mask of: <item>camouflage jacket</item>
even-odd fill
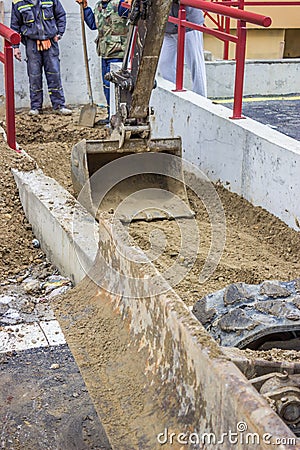
[[[127,37],[128,27],[127,23],[128,19],[124,17],[120,17],[118,14],[118,10],[119,0],[111,0],[108,2],[106,7],[102,7],[104,2],[101,0],[96,3],[94,11],[96,25],[98,30],[97,47],[98,55],[104,58],[123,58]]]

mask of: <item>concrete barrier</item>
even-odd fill
[[[300,59],[293,59],[271,60],[247,60],[245,66],[244,90],[243,96],[279,96],[300,93]],[[234,94],[235,68],[235,61],[227,61],[220,60],[216,61],[206,62],[207,85],[208,95],[209,98],[233,98]],[[185,67],[184,78],[184,84],[187,89],[192,89],[191,77],[189,71]]]
[[[221,105],[213,104],[211,100],[202,97],[192,92],[177,93],[172,91],[172,84],[160,78],[158,88],[154,90],[151,99],[151,104],[154,108],[155,114],[152,119],[152,134],[155,138],[168,136],[172,137],[181,136],[183,148],[183,157],[201,169],[211,181],[216,182],[220,181],[225,187],[249,200],[252,204],[261,206],[282,220],[295,230],[299,230],[300,216],[300,142],[295,140],[249,118],[238,120],[230,120],[231,110]]]
[[[19,194],[25,214],[32,226],[34,234],[39,240],[44,251],[53,264],[58,267],[61,273],[69,277],[74,283],[78,283],[85,276],[85,272],[84,268],[85,264],[92,265],[97,253],[97,246],[93,245],[95,239],[98,240],[98,225],[93,218],[74,198],[69,192],[64,189],[53,179],[44,175],[42,171],[38,170],[31,172],[20,172],[14,169],[13,172],[16,183],[19,190]],[[74,211],[76,208],[77,226],[75,233],[73,229]],[[92,239],[93,235],[97,237]]]
[[[223,353],[219,347],[192,315],[187,307],[165,281],[161,280],[160,291],[149,297],[143,296],[152,278],[160,275],[151,263],[140,265],[141,259],[145,260],[140,250],[129,246],[123,226],[104,217],[99,222],[99,250],[95,261],[84,280],[68,295],[64,296],[56,307],[58,318],[71,349],[80,368],[97,410],[106,426],[111,443],[115,449],[129,450],[141,448],[154,450],[162,447],[178,449],[182,448],[229,449],[264,449],[270,448],[270,439],[284,439],[277,449],[295,449],[295,438],[293,434],[249,383],[239,370]],[[79,251],[92,263],[95,251],[85,250],[95,229],[86,227],[85,217],[89,220],[75,200],[69,203],[70,196],[62,188],[39,171],[24,173],[15,171],[14,174],[26,215],[47,254],[69,276],[74,277],[74,263],[66,265],[65,258],[73,258]],[[136,412],[133,399],[118,398],[121,382],[124,389],[131,384],[133,376],[137,388],[140,411]],[[103,332],[104,324],[110,328],[108,345],[113,345],[111,335],[116,332],[121,346],[107,355],[103,349]],[[71,239],[74,207],[80,209],[78,218],[83,220],[82,235],[75,240]],[[121,405],[122,417],[110,424],[110,418],[116,404]],[[116,271],[121,277],[107,276],[107,267]],[[55,188],[55,195],[51,194],[51,199],[56,198],[54,205],[50,202],[50,190]],[[82,336],[91,333],[88,340]],[[125,420],[127,433],[123,432]],[[238,428],[243,422],[243,430]]]

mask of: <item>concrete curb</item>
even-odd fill
[[[150,297],[131,298],[126,296],[133,284],[126,286],[126,277],[141,278],[157,273],[151,263],[147,264],[147,268],[141,272],[141,265],[132,262],[140,259],[141,252],[132,247],[132,259],[124,258],[129,253],[121,230],[113,230],[110,220],[104,219],[99,222],[100,247],[95,264],[91,269],[92,281],[87,277],[77,288],[84,296],[89,285],[92,305],[100,305],[100,312],[107,307],[111,316],[118,324],[123,322],[128,333],[129,349],[121,363],[130,365],[133,356],[140,359],[147,381],[159,394],[158,399],[144,397],[151,402],[147,409],[160,408],[163,412],[163,420],[158,425],[163,433],[171,422],[176,438],[182,433],[213,433],[218,440],[211,445],[193,446],[189,441],[186,448],[211,448],[233,449],[233,443],[224,437],[223,433],[236,432],[238,423],[245,422],[248,434],[258,434],[260,441],[249,445],[244,440],[234,443],[234,449],[270,449],[270,443],[262,440],[265,435],[292,440],[295,436],[271,409],[263,398],[259,395],[233,363],[226,358],[218,346],[193,316],[185,305],[173,290]],[[91,262],[95,260],[95,247],[90,244],[90,237],[95,231],[95,222],[73,198],[62,187],[39,171],[25,173],[14,171],[25,213],[46,254],[63,272],[77,282],[83,274],[77,255]],[[152,449],[161,448],[155,435],[149,436],[147,426],[137,427],[133,424],[139,446],[134,448]],[[75,313],[73,302],[69,301],[69,315],[59,319],[66,337],[72,339],[72,327],[76,327],[80,317]],[[103,255],[112,267],[125,276],[125,285],[118,286],[124,294],[111,294],[116,288],[115,278],[104,277]],[[87,362],[92,360],[89,348],[73,345],[72,350],[76,359],[81,362],[83,377],[89,371]],[[74,208],[79,210],[79,216],[82,221],[82,230],[74,238],[72,231]],[[277,449],[296,449],[295,445],[279,444]],[[127,447],[122,440],[122,449],[132,449],[130,442]],[[93,379],[92,384],[101,386],[101,380]],[[87,316],[94,313],[91,307],[91,312],[85,311]],[[72,300],[70,291],[67,298]],[[115,448],[120,448],[116,441]],[[171,448],[179,448],[179,444]]]
[[[34,234],[39,240],[44,251],[53,264],[57,266],[61,273],[69,277],[76,285],[85,275],[84,265],[92,266],[97,253],[98,243],[98,225],[93,218],[70,193],[63,188],[53,179],[44,175],[41,169],[29,172],[23,172],[13,169],[13,174],[18,188],[21,201],[25,214],[33,229]],[[73,228],[75,210],[76,212],[76,231]],[[96,236],[94,241],[91,236]]]

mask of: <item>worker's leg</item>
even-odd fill
[[[109,113],[110,99],[110,82],[107,80],[105,78],[106,73],[110,72],[112,63],[117,63],[122,62],[122,58],[102,58],[102,74],[103,88],[105,96],[107,103],[108,111]]]
[[[162,47],[158,65],[158,70],[161,76],[165,79],[174,83],[176,79],[176,65],[177,43],[177,34],[165,34]]]
[[[32,110],[42,110],[43,98],[42,72],[42,59],[41,52],[37,52],[37,46],[36,41],[27,38],[26,45],[26,51],[27,71],[29,79],[30,91],[30,102]]]
[[[48,87],[48,91],[53,108],[54,110],[59,109],[65,106],[65,99],[62,85],[61,80],[60,69],[59,48],[57,42],[51,41],[51,47],[47,50],[42,51],[43,63]]]
[[[189,69],[191,73],[193,84],[193,91],[201,95],[206,97],[207,95],[206,75],[205,66],[203,44],[203,34],[199,31],[194,30],[186,33],[185,50],[185,60]]]
[[[105,79],[105,74],[109,72],[109,59],[105,58],[102,58],[101,62],[102,66],[102,77],[103,89],[106,100],[108,106],[109,108],[110,94],[110,82]]]

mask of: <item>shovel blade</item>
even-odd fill
[[[94,127],[97,110],[97,106],[93,104],[89,104],[84,106],[81,110],[79,120],[79,125],[87,127]]]

